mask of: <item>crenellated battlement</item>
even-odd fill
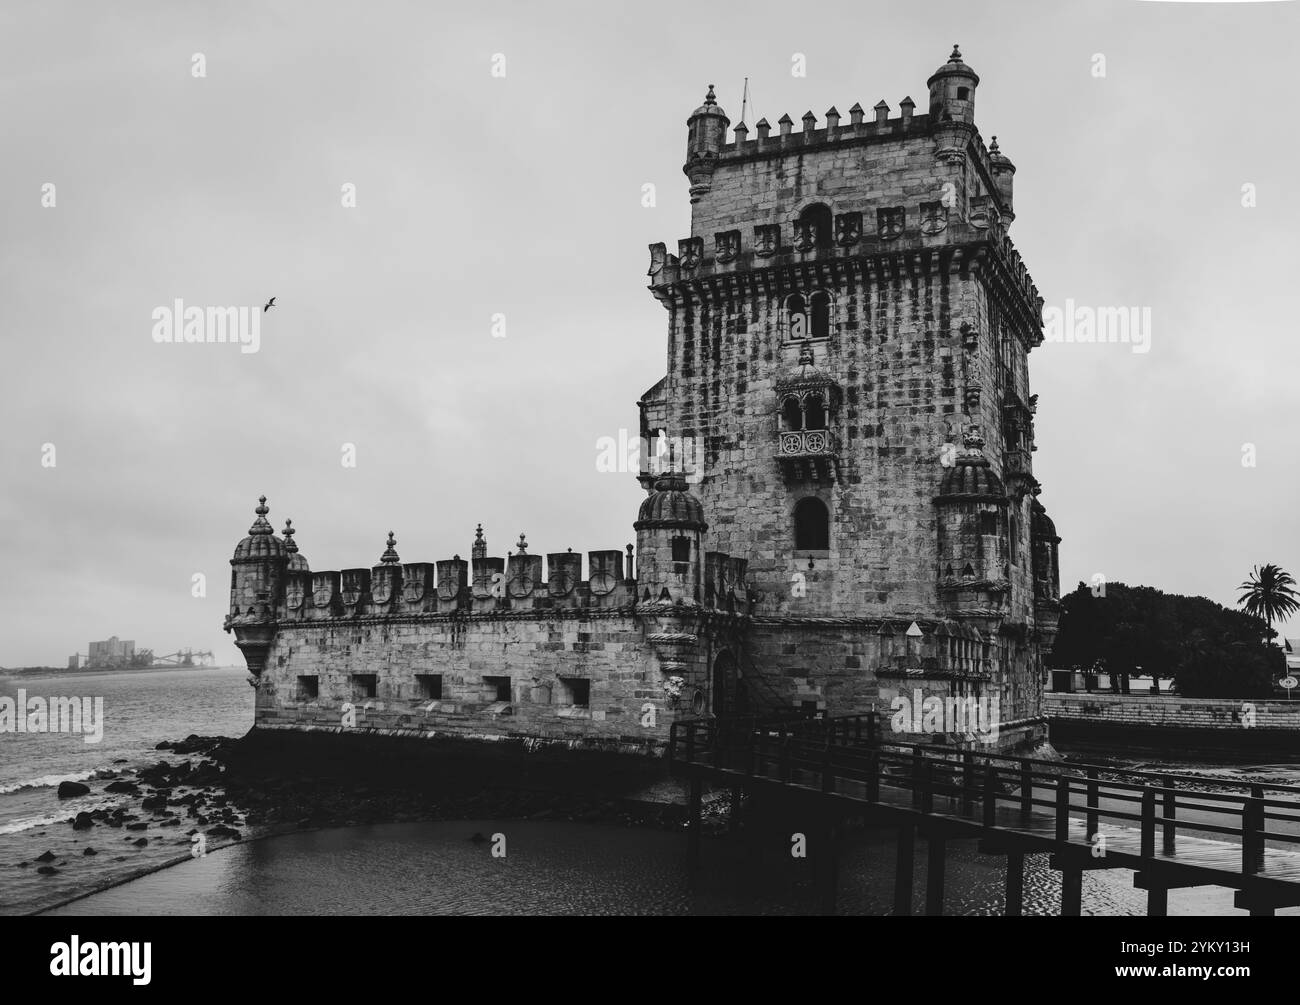
[[[468,562],[458,555],[432,562],[402,563],[391,531],[379,565],[314,572],[291,538],[297,528],[287,528],[293,558],[273,534],[263,547],[266,567],[254,570],[254,578],[283,582],[283,588],[267,590],[259,603],[244,603],[233,595],[226,627],[269,620],[288,623],[430,615],[550,612],[565,610],[623,610],[659,597],[638,595],[632,543],[621,549],[587,551],[585,579],[583,555],[570,549],[544,555],[530,553],[524,534],[506,558],[488,556],[481,524]],[[749,602],[745,579],[747,562],[712,551],[705,556],[703,583],[694,591],[696,605],[730,611],[747,611]]]
[[[731,141],[722,145],[717,154],[719,161],[735,162],[796,152],[808,152],[838,146],[843,147],[885,142],[894,142],[907,138],[930,135],[934,124],[928,114],[912,115],[915,104],[908,96],[900,104],[900,115],[894,118],[888,118],[889,107],[883,100],[877,104],[873,120],[866,121],[861,106],[855,103],[851,109],[849,121],[844,124],[834,106],[825,113],[825,126],[816,127],[817,118],[810,110],[802,118],[802,131],[793,131],[793,122],[788,115],[783,115],[778,122],[778,131],[774,136],[766,118],[760,119],[751,138],[748,125],[742,121],[733,128]]]

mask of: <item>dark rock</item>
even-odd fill
[[[126,829],[130,831],[142,831],[147,829],[149,825],[147,821],[140,821],[126,824]]]
[[[78,813],[73,823],[73,830],[84,830],[89,829],[94,826],[94,820],[89,812]]]
[[[48,850],[41,855],[36,857],[36,861],[47,863],[53,861],[56,857],[54,853]]]
[[[60,799],[77,797],[89,794],[90,790],[89,786],[79,782],[64,781],[59,784],[57,791],[57,795]]]
[[[98,854],[96,850],[92,847],[88,846],[83,850],[83,856],[93,856]]]
[[[128,794],[134,796],[138,796],[140,792],[138,785],[134,782],[123,780],[118,780],[112,782],[105,787],[105,792]]]
[[[215,837],[229,837],[235,840],[242,840],[242,835],[238,830],[224,825],[218,825],[211,828],[206,832],[208,836]]]
[[[51,866],[46,865],[38,868],[37,873],[44,875],[52,875],[57,874],[59,870]]]
[[[148,838],[141,838],[137,839],[132,843],[137,847],[143,847],[148,845],[149,841]]]

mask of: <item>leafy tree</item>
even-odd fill
[[[1097,596],[1084,582],[1063,599],[1059,631],[1051,661],[1064,668],[1091,670],[1097,664],[1112,674],[1150,673],[1174,679],[1180,693],[1190,696],[1264,697],[1270,694],[1274,669],[1281,666],[1280,651],[1265,642],[1270,630],[1265,622],[1253,614],[1226,608],[1205,598],[1174,595],[1146,587],[1107,582],[1104,596]]]

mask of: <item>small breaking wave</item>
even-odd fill
[[[36,778],[12,783],[0,784],[0,795],[12,793],[24,790],[51,787],[56,787],[64,781],[77,782],[104,777],[109,769],[101,768],[91,770],[75,774],[49,775],[40,776]]]

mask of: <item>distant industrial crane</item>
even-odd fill
[[[188,648],[174,653],[154,657],[152,665],[160,666],[194,667],[192,666],[208,667],[215,666],[215,655],[210,651],[198,651]]]

